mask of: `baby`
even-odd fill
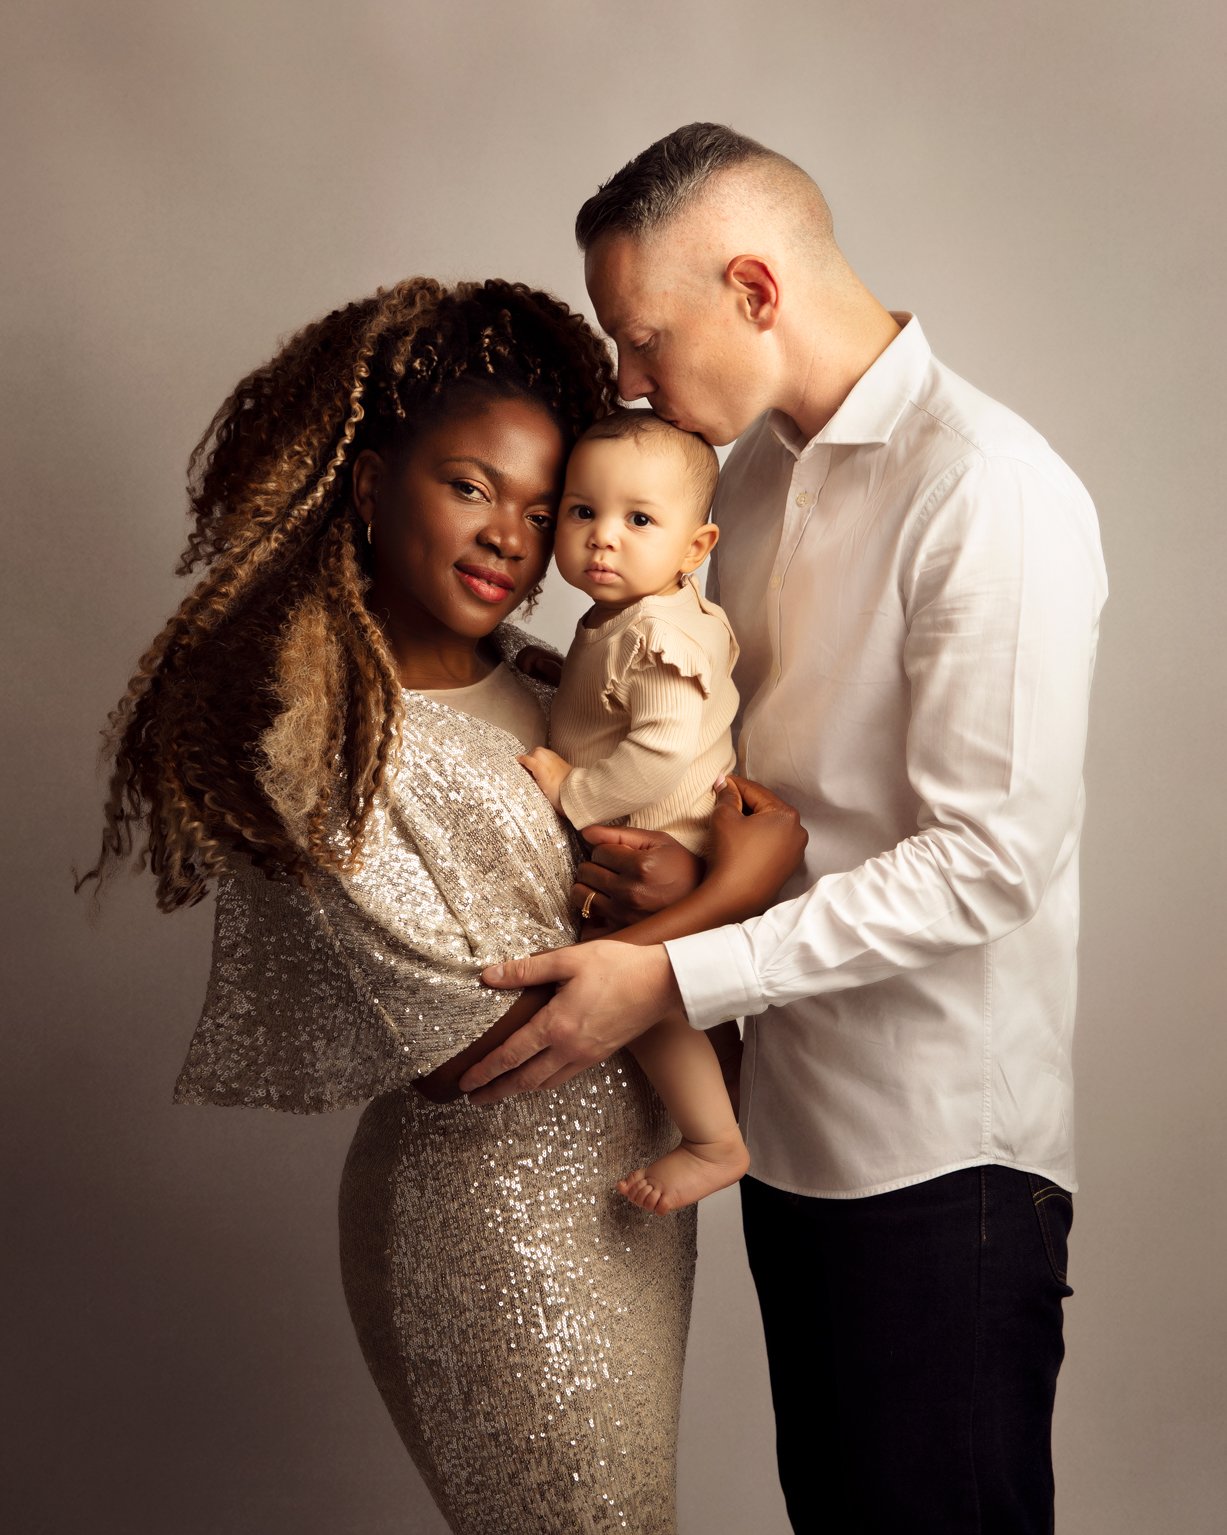
[[[690,577],[718,541],[718,529],[706,521],[718,474],[717,458],[707,443],[643,410],[619,410],[590,427],[571,452],[558,519],[554,556],[562,576],[594,601],[577,626],[551,713],[550,744],[519,758],[551,802],[576,828],[628,818],[637,827],[665,830],[695,853],[703,853],[717,778],[734,767],[730,727],[739,701],[730,676],[738,648],[723,611],[700,595]],[[668,1213],[740,1179],[750,1163],[710,1040],[683,1021],[661,1021],[629,1046],[682,1133],[680,1146],[619,1182],[619,1190],[641,1208]]]

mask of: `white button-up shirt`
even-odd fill
[[[742,1120],[755,1177],[788,1191],[833,1197],[875,1194],[967,1166],[1000,1162],[1074,1188],[1071,1047],[1075,1008],[1079,838],[1083,815],[1082,765],[1099,615],[1107,590],[1094,509],[1081,484],[1033,428],[936,362],[916,319],[899,315],[903,329],[810,442],[777,412],[760,419],[737,443],[720,477],[712,595],[725,607],[741,645],[739,755],[742,770],[796,805],[809,835],[805,865],[765,916],[667,945],[691,1022],[700,1027],[747,1014]]]

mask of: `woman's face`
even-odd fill
[[[471,407],[455,409],[417,433],[406,448],[386,457],[366,449],[354,464],[355,508],[371,528],[374,559],[373,610],[391,621],[389,637],[398,653],[408,648],[419,654],[471,648],[519,605],[543,576],[550,557],[564,458],[563,434],[546,409],[531,399],[519,398],[478,400]]]

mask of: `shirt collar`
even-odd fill
[[[905,312],[891,312],[902,329],[855,384],[833,416],[815,436],[805,441],[791,418],[777,410],[770,411],[767,422],[779,442],[799,460],[821,445],[862,445],[887,443],[907,403],[913,398],[933,355],[917,318]]]

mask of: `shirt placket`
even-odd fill
[[[786,585],[789,568],[817,506],[829,471],[832,450],[829,446],[814,444],[797,458],[789,480],[786,509],[778,547],[767,586],[766,598],[768,639],[771,649],[771,661],[768,677],[768,694],[774,691],[780,680]],[[752,774],[751,758],[754,731],[752,722],[743,737],[743,752],[747,772]]]

